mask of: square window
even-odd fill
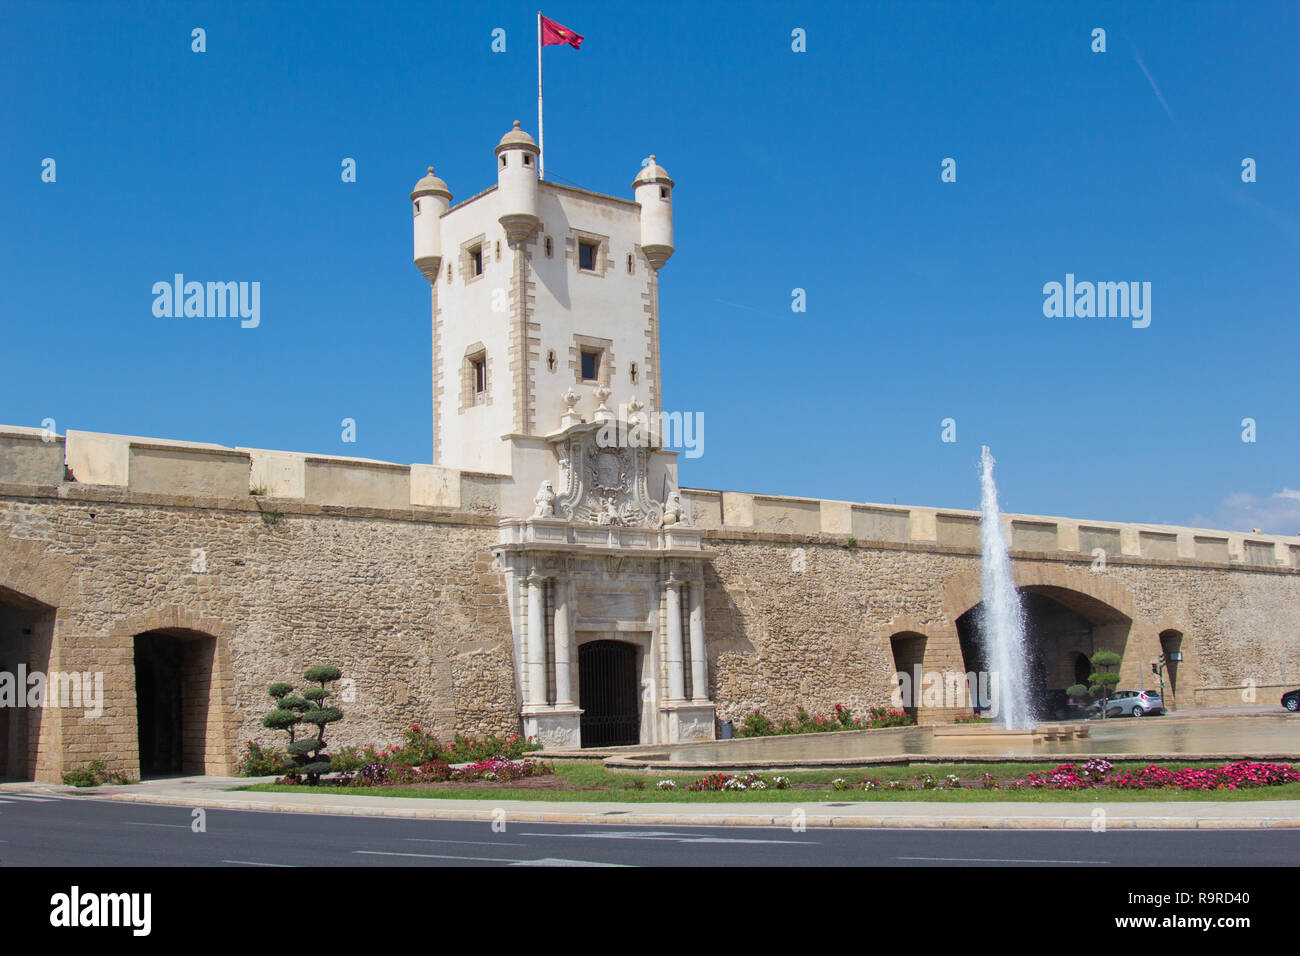
[[[585,271],[596,271],[597,251],[598,247],[596,243],[585,241],[579,241],[579,269]]]
[[[481,244],[473,246],[469,249],[470,263],[470,276],[479,276],[483,274],[483,249]]]
[[[526,153],[525,153],[523,157],[523,164],[526,166],[531,166],[531,155]]]
[[[481,357],[473,361],[474,389],[476,393],[480,395],[486,391],[486,359]]]
[[[581,376],[584,381],[596,381],[599,377],[601,352],[594,350],[583,350],[580,355],[581,361]]]

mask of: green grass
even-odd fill
[[[553,761],[554,768],[570,785],[602,787],[598,790],[535,790],[508,788],[458,789],[422,789],[395,787],[319,788],[258,784],[233,789],[259,792],[320,793],[443,799],[558,802],[701,803],[912,802],[974,803],[1001,802],[1049,803],[1246,801],[1300,799],[1300,783],[1241,790],[1205,791],[1151,790],[1143,791],[1103,789],[1086,791],[965,789],[952,791],[831,790],[830,782],[840,776],[851,784],[867,776],[884,783],[897,779],[914,783],[917,776],[927,772],[937,780],[952,772],[964,780],[978,779],[986,772],[1007,781],[1034,771],[1053,770],[1060,762],[1044,763],[891,766],[782,774],[795,783],[820,782],[825,788],[734,792],[655,791],[656,782],[671,778],[681,788],[705,775],[701,772],[646,774],[613,773],[594,761]],[[1167,763],[1170,768],[1214,766],[1218,763]],[[1115,763],[1116,771],[1147,766],[1145,762]],[[645,790],[625,789],[637,781],[644,783]],[[773,774],[765,772],[760,775],[769,781]]]

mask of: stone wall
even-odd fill
[[[0,498],[0,593],[25,594],[57,609],[49,670],[103,672],[104,712],[98,720],[65,708],[43,724],[38,776],[49,780],[65,767],[102,757],[114,768],[137,771],[133,637],[148,630],[217,638],[211,677],[214,706],[206,722],[206,771],[228,773],[244,740],[277,741],[277,735],[260,727],[270,682],[296,679],[312,663],[334,663],[355,683],[355,699],[340,704],[347,715],[332,738],[336,744],[397,741],[402,730],[415,722],[441,733],[518,732],[510,631],[501,576],[492,570],[490,548],[496,537],[496,522],[463,514],[455,523],[426,515],[328,514],[323,507],[253,497],[165,502],[147,495],[70,486],[65,497]],[[33,595],[31,577],[63,559],[73,567],[61,584]]]
[[[20,655],[49,670],[104,673],[104,716],[64,708],[6,718],[4,762],[45,780],[98,757],[129,773],[138,769],[134,639],[158,630],[184,641],[203,641],[204,652],[187,656],[190,688],[208,691],[207,707],[187,710],[185,734],[203,744],[202,766],[209,772],[229,772],[244,740],[278,741],[260,726],[270,682],[296,678],[311,663],[336,663],[353,683],[333,743],[393,743],[412,722],[439,732],[518,732],[519,706],[504,577],[491,556],[511,479],[431,468],[75,433],[51,440],[36,430],[9,429],[0,456],[0,665]],[[800,705],[819,712],[843,702],[856,711],[889,701],[893,672],[919,662],[926,671],[965,671],[955,621],[980,600],[979,555],[970,535],[973,512],[687,490],[682,493],[713,555],[706,565],[705,615],[711,690],[720,717],[737,719],[754,706],[781,717]],[[1297,538],[1007,515],[1018,586],[1040,590],[1094,622],[1099,641],[1124,652],[1123,682],[1136,685],[1161,649],[1182,649],[1176,705],[1241,703],[1251,681],[1261,702],[1276,698],[1287,659],[1293,686],[1300,670],[1300,542]],[[933,705],[919,715],[926,721],[946,720],[956,708]],[[39,739],[34,766],[19,753],[28,736]]]
[[[917,655],[925,671],[965,670],[955,620],[980,601],[980,558],[973,549],[851,543],[847,536],[801,536],[718,530],[706,535],[705,546],[717,552],[709,571],[706,609],[711,671],[719,717],[737,719],[759,705],[770,715],[791,715],[797,705],[826,713],[839,702],[856,711],[890,704],[891,675]],[[1103,571],[1082,556],[1018,550],[1013,561],[1017,585],[1047,594],[1092,620],[1099,641],[1124,654],[1123,685],[1159,686],[1148,665],[1162,652],[1161,633],[1179,632],[1185,659],[1178,667],[1178,689],[1168,695],[1176,706],[1241,704],[1251,699],[1269,703],[1281,694],[1285,660],[1290,688],[1300,685],[1300,574],[1276,569],[1263,571],[1244,566],[1165,566],[1152,559],[1110,560]],[[937,708],[921,715],[923,723],[944,720],[954,708]]]

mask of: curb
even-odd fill
[[[284,812],[381,818],[492,822],[497,809],[482,810],[394,808],[336,805],[307,805],[299,803],[260,803],[227,799],[204,799],[198,796],[147,796],[131,794],[109,794],[86,798],[107,801],[241,811]],[[972,817],[968,816],[869,816],[817,813],[805,814],[802,824],[812,828],[1059,830],[1091,829],[1095,821],[1091,814],[1075,816]],[[791,814],[732,814],[726,815],[622,811],[589,812],[518,810],[509,811],[509,818],[516,822],[653,826],[766,827],[789,828],[796,805],[791,806]],[[1300,817],[1107,817],[1105,829],[1156,830],[1300,829]]]

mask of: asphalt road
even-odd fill
[[[786,828],[686,827],[633,827],[505,822],[504,833],[485,822],[432,821],[270,812],[213,810],[205,812],[205,832],[194,832],[191,808],[112,802],[88,798],[4,794],[0,798],[0,868],[19,866],[117,867],[122,866],[316,866],[397,867],[420,866],[873,866],[913,867],[1022,866],[1086,867],[1131,866],[1292,866],[1300,849],[1300,830],[1037,831],[814,828],[798,833]]]

